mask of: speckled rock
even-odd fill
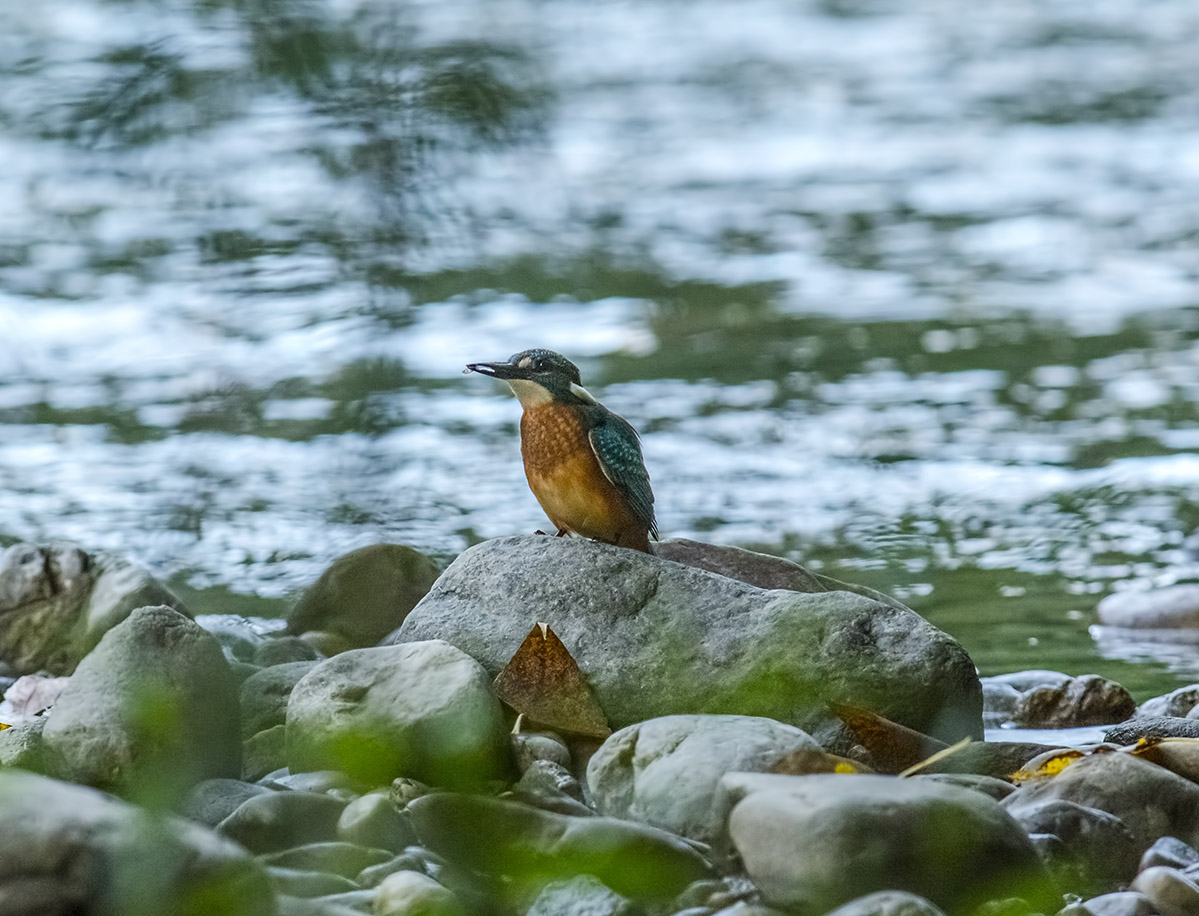
[[[513,758],[518,771],[522,773],[537,761],[545,761],[557,764],[567,769],[571,767],[571,754],[565,741],[554,732],[522,732],[512,735]]]
[[[288,616],[287,627],[289,633],[298,634],[308,631],[332,632],[343,637],[354,647],[374,646],[385,636],[401,625],[408,612],[429,590],[441,570],[433,560],[410,547],[394,544],[378,544],[357,549],[337,559],[307,590]]]
[[[531,536],[499,538],[479,544],[460,555],[386,643],[444,639],[478,660],[493,676],[506,664],[538,619],[549,623],[576,660],[614,728],[670,714],[719,713],[766,716],[809,730],[831,722],[826,703],[834,699],[860,706],[939,738],[981,737],[981,690],[973,664],[958,644],[911,611],[843,590],[813,594],[757,588],[710,572],[588,540]]]
[[[587,781],[593,805],[600,814],[644,822],[709,844],[723,836],[727,812],[717,801],[721,776],[732,771],[766,771],[784,755],[798,749],[819,750],[817,742],[802,730],[767,718],[723,715],[681,715],[658,718],[627,727],[610,736],[590,759],[587,769]]]
[[[1059,686],[1034,688],[1022,694],[1013,712],[1012,720],[1021,726],[1029,728],[1062,728],[1119,723],[1131,717],[1136,712],[1136,703],[1127,690],[1113,681],[1094,675],[1084,675],[1072,679]]]
[[[201,826],[179,819],[164,817],[149,827],[143,811],[98,791],[15,770],[0,770],[0,806],[4,822],[0,835],[0,914],[170,913],[179,916],[273,916],[274,903],[265,872],[242,849]]]
[[[1129,889],[1143,894],[1150,902],[1161,916],[1196,916],[1199,912],[1199,886],[1178,869],[1162,866],[1153,866],[1138,874]]]
[[[463,652],[442,641],[432,641],[348,651],[318,664],[297,683],[290,696],[287,717],[287,763],[293,772],[316,769],[338,769],[369,784],[380,785],[404,775],[434,785],[468,785],[502,777],[510,768],[510,742],[501,707],[481,666]]]
[[[241,775],[241,746],[237,688],[217,641],[190,618],[167,606],[138,608],[106,634],[81,663],[59,697],[43,733],[45,749],[54,771],[65,778],[119,793],[146,790],[182,792],[203,779]]]
[[[1137,717],[1186,717],[1199,703],[1199,683],[1187,686],[1181,687],[1164,695],[1148,699],[1138,707]]]
[[[552,882],[543,889],[524,916],[562,916],[567,913],[576,916],[640,916],[642,910],[626,898],[616,893],[590,875],[581,875],[565,880]]]
[[[1156,717],[1136,717],[1107,730],[1104,735],[1104,741],[1124,746],[1136,744],[1141,738],[1152,737],[1168,737],[1195,738],[1199,737],[1199,720],[1167,716]]]
[[[991,799],[973,791],[942,784],[863,775],[827,775],[795,776],[731,773],[721,780],[732,804],[728,831],[748,874],[770,905],[822,913],[873,891],[902,890],[924,897],[949,912],[961,912],[993,899],[1019,895],[1049,913],[1057,909],[1057,895],[1023,829]]]
[[[69,674],[108,630],[125,619],[136,607],[168,605],[188,615],[181,601],[143,570],[115,554],[99,551],[90,553],[71,543],[55,542],[45,545],[18,543],[0,553],[0,659],[14,675],[44,671],[55,674]]]

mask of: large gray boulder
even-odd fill
[[[510,767],[510,743],[502,709],[483,668],[469,656],[445,642],[433,641],[351,650],[319,663],[293,687],[288,702],[286,726],[286,761],[293,772],[336,768],[371,785],[383,785],[398,777],[409,777],[433,785],[471,785],[504,776]]]
[[[242,848],[195,824],[164,816],[154,816],[95,790],[15,770],[0,770],[0,808],[4,821],[0,836],[0,912],[8,916],[38,916],[69,913],[90,916],[161,913],[176,916],[268,916],[274,912],[274,899],[265,873]]]
[[[432,559],[407,546],[395,544],[377,544],[358,549],[337,558],[306,591],[288,616],[287,631],[296,634],[312,630],[336,633],[358,647],[372,646],[402,623],[408,612],[428,591],[439,574],[439,567]]]
[[[797,749],[820,750],[817,741],[801,730],[767,718],[724,715],[679,715],[653,719],[624,728],[609,737],[588,762],[587,781],[593,804],[600,814],[639,821],[710,844],[723,834],[726,813],[716,802],[721,777],[729,771],[764,771],[786,754]]]
[[[45,752],[55,775],[122,794],[137,793],[181,793],[205,778],[240,776],[241,745],[237,683],[215,637],[178,611],[162,606],[139,608],[106,634],[93,651],[81,662],[50,713],[43,734]]]
[[[820,914],[873,891],[900,890],[920,895],[948,912],[966,912],[989,900],[1020,896],[1032,905],[1032,912],[1054,912],[1061,903],[1029,839],[1019,825],[990,798],[971,790],[939,783],[869,775],[825,775],[795,776],[731,773],[721,781],[730,799],[729,834],[748,874],[770,905]]]
[[[187,615],[181,601],[146,572],[117,555],[106,552],[87,553],[78,546],[62,541],[43,545],[17,543],[0,554],[0,659],[19,674],[41,671],[68,675],[108,630],[127,617],[137,607],[165,604]]]
[[[811,594],[785,590],[763,590],[727,577],[641,553],[586,540],[529,536],[494,539],[461,554],[385,643],[443,639],[480,661],[491,675],[504,667],[536,621],[548,622],[577,661],[614,728],[661,716],[685,713],[723,713],[769,717],[809,730],[829,722],[828,701],[856,704],[942,740],[981,736],[981,687],[973,664],[959,644],[909,610],[843,590]]]

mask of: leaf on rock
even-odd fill
[[[1010,781],[1019,784],[1025,782],[1050,778],[1057,775],[1072,764],[1088,755],[1083,751],[1075,749],[1066,749],[1040,755],[1009,776]]]
[[[873,762],[881,772],[894,774],[920,763],[935,754],[948,748],[945,743],[887,719],[865,709],[847,704],[829,703],[830,710],[840,718],[852,733],[854,737],[869,753]]]
[[[1199,738],[1153,736],[1141,739],[1136,745],[1126,751],[1133,756],[1153,763],[1192,781],[1199,781]]]
[[[865,774],[874,773],[873,769],[860,762],[816,749],[800,749],[791,751],[775,762],[767,772],[788,775],[807,775],[821,773],[852,774]]]
[[[8,723],[2,722],[0,722],[0,731],[2,731],[11,727]]]
[[[611,734],[606,716],[596,700],[576,662],[562,642],[547,624],[538,622],[530,632],[520,647],[494,681],[494,687],[499,698],[528,719],[558,730],[591,737],[604,738]]]

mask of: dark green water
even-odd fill
[[[1091,638],[1095,602],[1113,589],[1199,580],[1193,537],[1199,514],[1199,140],[1193,58],[1199,11],[1192,3],[981,3],[967,17],[945,4],[746,2],[597,4],[566,0],[489,3],[123,2],[74,1],[8,11],[0,57],[0,540],[66,538],[131,554],[177,585],[200,611],[274,612],[341,552],[382,539],[406,542],[447,559],[482,538],[545,526],[518,467],[516,406],[491,381],[460,375],[462,364],[544,344],[575,358],[590,389],[642,430],[663,533],[762,548],[894,593],[962,640],[986,674],[1034,666],[1111,675],[1144,697],[1199,678],[1199,652]]]

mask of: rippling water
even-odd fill
[[[871,0],[591,3],[570,0],[410,3],[262,0],[136,3],[69,0],[9,11],[0,45],[0,296],[0,539],[65,537],[133,554],[209,610],[294,592],[343,550],[387,538],[448,557],[481,538],[545,526],[519,468],[516,406],[492,381],[459,375],[462,364],[544,344],[576,358],[591,390],[642,430],[664,534],[761,547],[893,592],[962,639],[985,672],[1035,666],[1108,673],[1144,694],[1199,677],[1199,652],[1091,640],[1094,601],[1108,590],[1199,579],[1192,534],[1199,522],[1199,89],[1194,60],[1199,8],[1187,0],[959,3]]]

